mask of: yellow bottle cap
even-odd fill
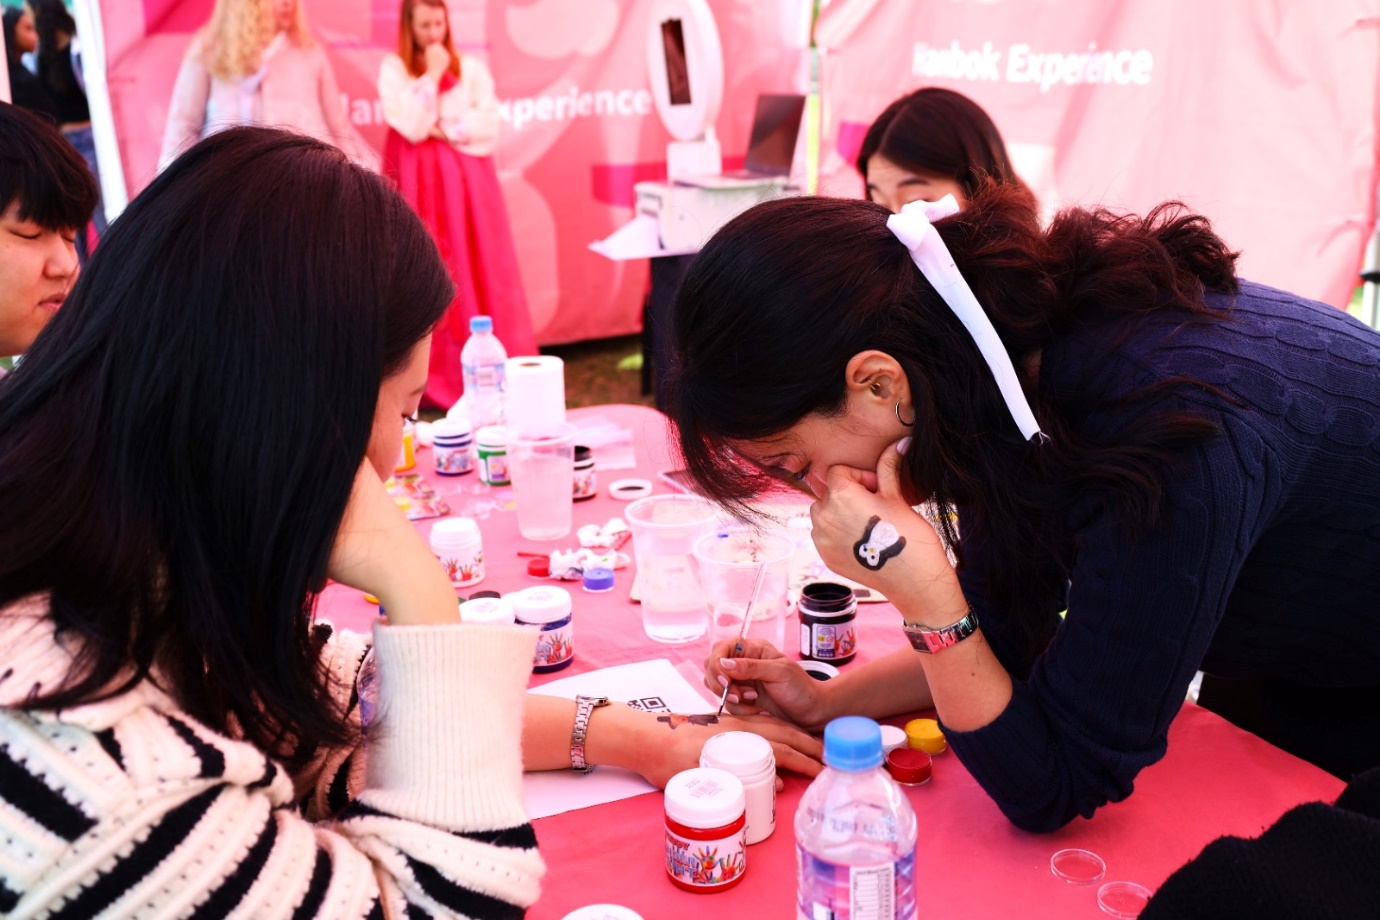
[[[380,604],[380,599],[372,594],[365,593],[363,596],[366,601],[372,604],[376,605]]]
[[[947,743],[935,719],[916,719],[908,722],[905,727],[908,746],[913,749],[924,751],[932,755],[941,753],[947,749]]]

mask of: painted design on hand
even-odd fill
[[[883,521],[877,516],[871,516],[861,539],[854,547],[855,556],[863,566],[871,570],[879,570],[889,558],[893,558],[901,552],[906,542],[893,525]]]
[[[690,715],[676,714],[657,716],[657,721],[665,722],[672,730],[683,724],[703,726],[716,725],[720,721],[716,714],[694,714]]]

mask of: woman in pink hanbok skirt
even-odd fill
[[[460,354],[468,335],[470,317],[482,315],[492,316],[495,332],[510,356],[538,353],[519,272],[510,226],[492,155],[498,136],[497,102],[492,75],[478,58],[454,51],[444,0],[404,0],[400,16],[399,52],[383,58],[378,82],[384,117],[389,127],[384,154],[384,169],[430,230],[457,287],[456,297],[433,337],[426,401],[445,410],[463,395]]]

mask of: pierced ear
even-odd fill
[[[855,354],[846,367],[846,378],[849,389],[870,395],[879,399],[893,402],[906,399],[909,391],[906,375],[899,362],[887,353],[877,350],[869,350]]]

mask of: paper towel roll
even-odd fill
[[[565,422],[564,362],[558,357],[550,356],[508,358],[506,365],[507,424],[510,431],[521,437],[541,436],[550,433]]]

